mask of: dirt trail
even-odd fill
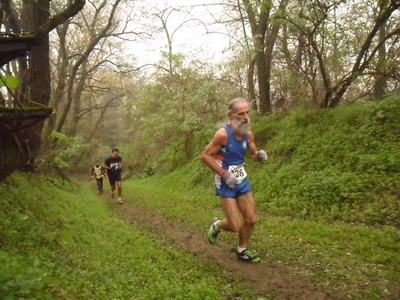
[[[205,236],[205,232],[201,233],[188,229],[182,230],[183,224],[174,223],[151,211],[145,210],[135,206],[135,204],[128,201],[121,205],[115,200],[111,200],[108,192],[106,192],[99,197],[113,205],[120,218],[136,226],[145,226],[149,232],[161,240],[167,240],[177,248],[190,252],[201,261],[207,261],[213,263],[218,263],[258,295],[264,295],[261,299],[274,299],[278,300],[285,299],[308,300],[347,299],[347,297],[340,292],[326,289],[323,290],[315,285],[299,273],[292,272],[285,266],[281,264],[262,261],[256,264],[251,264],[237,260],[235,252],[232,246],[220,240],[214,245],[210,245]]]

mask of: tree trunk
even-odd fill
[[[53,111],[48,108],[0,108],[0,182],[4,179],[16,169],[21,168],[29,171],[33,170],[33,162],[36,156],[37,148],[36,149],[37,137],[37,132],[41,127],[45,118]]]
[[[386,48],[385,44],[386,28],[386,21],[379,30],[378,37],[379,35],[379,41],[382,42],[381,46],[379,47],[376,71],[374,89],[374,95],[376,99],[383,99],[386,88],[386,78],[385,74],[386,68]]]
[[[30,72],[29,88],[30,86],[29,99],[32,101],[30,106],[37,106],[38,103],[46,107],[49,105],[51,89],[50,84],[50,74],[49,51],[49,37],[48,33],[43,33],[41,36],[41,41],[39,45],[33,47],[30,56]],[[32,15],[31,19],[33,31],[38,31],[41,25],[45,24],[49,20],[50,4],[49,0],[40,0],[33,4],[31,9]],[[31,135],[31,139],[30,143],[33,154],[32,160],[34,160],[40,148],[41,136],[44,120],[41,121],[29,128]]]
[[[254,72],[255,58],[253,58],[249,63],[248,69],[247,71],[248,91],[248,100],[250,101],[252,109],[256,111],[258,110],[258,106],[257,99],[255,91],[254,76]]]
[[[52,111],[48,106],[50,101],[50,72],[49,49],[49,32],[83,8],[86,0],[77,0],[59,14],[50,19],[50,0],[23,0],[19,6],[20,11],[10,5],[12,1],[1,1],[1,12],[8,21],[2,24],[8,32],[15,34],[14,39],[18,38],[20,42],[25,43],[31,42],[29,48],[20,53],[16,52],[6,60],[2,57],[2,64],[11,63],[14,76],[20,79],[21,84],[16,95],[10,95],[8,101],[19,104],[10,110],[3,108],[0,114],[0,180],[4,179],[16,169],[21,168],[29,171],[33,169],[33,164],[40,150],[41,140],[41,134],[45,120]],[[29,50],[29,64],[26,63],[26,54]],[[22,32],[31,32],[28,37]],[[18,59],[18,64],[11,60]]]
[[[269,86],[267,83],[267,72],[265,64],[265,55],[264,51],[265,43],[264,45],[266,31],[269,18],[269,13],[270,9],[265,3],[262,10],[263,12],[256,16],[256,11],[249,0],[243,0],[243,1],[251,29],[253,41],[255,52],[255,64],[257,71],[257,79],[259,91],[259,109],[262,115],[267,113],[269,97]],[[253,69],[250,67],[249,71]]]

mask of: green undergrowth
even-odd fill
[[[297,112],[280,119],[266,119],[262,126],[257,119],[255,131],[256,141],[260,148],[266,148],[269,155],[268,161],[260,167],[252,163],[248,164],[254,189],[258,195],[259,206],[273,215],[313,220],[336,221],[374,225],[387,225],[400,226],[400,187],[400,97],[392,97],[382,101],[348,105],[326,110]]]
[[[277,217],[332,222],[338,221],[353,224],[400,226],[400,113],[400,96],[393,96],[385,100],[358,104],[344,105],[334,109],[297,111],[287,115],[274,115],[267,117],[252,116],[252,124],[257,147],[268,152],[268,160],[261,164],[247,159],[245,164],[257,201],[259,209]],[[200,185],[204,187],[212,183],[212,174],[197,158],[181,171],[185,173],[186,185]]]
[[[2,196],[0,203],[0,299],[188,299],[208,299],[244,297],[249,293],[218,265],[205,265],[196,259],[189,253],[169,247],[165,247],[162,242],[155,240],[118,218],[110,208],[88,189],[87,184],[82,184],[78,187],[41,176],[36,177],[15,173],[5,182],[0,184],[0,192]]]
[[[245,166],[255,194],[258,219],[251,241],[251,246],[263,260],[286,269],[291,274],[304,276],[322,288],[336,291],[350,299],[400,299],[400,207],[399,203],[400,161],[400,97],[392,97],[382,101],[343,106],[327,110],[294,112],[287,116],[252,117],[253,130],[258,148],[267,150],[269,157],[263,164],[247,160]],[[218,265],[205,265],[190,254],[174,248],[164,246],[163,242],[120,219],[110,206],[103,202],[82,182],[79,186],[45,175],[37,177],[16,173],[0,184],[0,299],[254,299],[253,295]],[[135,204],[204,234],[214,216],[223,217],[219,200],[214,194],[212,172],[197,158],[167,174],[145,174],[123,182],[124,200]],[[236,235],[222,232],[218,239],[235,245],[237,241]],[[135,162],[123,161],[129,165]]]
[[[382,101],[345,105],[332,109],[294,112],[287,116],[277,115],[263,118],[252,116],[253,130],[258,148],[267,150],[269,157],[265,163],[257,163],[247,159],[245,166],[252,185],[257,205],[258,221],[252,240],[252,245],[264,260],[283,263],[294,272],[305,274],[320,284],[346,290],[349,298],[362,299],[400,299],[400,204],[400,97],[392,96]],[[152,209],[172,220],[177,220],[200,232],[205,232],[212,218],[223,216],[218,198],[214,196],[212,172],[198,158],[168,174],[143,175],[125,184],[125,189],[139,205]],[[236,244],[236,235],[221,234],[220,239]]]
[[[283,265],[290,273],[307,277],[321,287],[339,291],[347,295],[349,299],[398,299],[400,295],[400,275],[399,271],[400,259],[400,233],[397,228],[389,226],[369,226],[362,224],[349,224],[341,222],[324,222],[273,216],[262,210],[258,214],[258,220],[251,241],[251,248],[255,250],[264,261]],[[124,181],[124,193],[127,202],[134,202],[137,206],[154,211],[172,221],[182,223],[194,230],[205,235],[213,216],[223,217],[218,198],[214,196],[212,187],[192,186],[188,183],[191,179],[188,172],[182,169],[167,176],[154,176],[147,178]],[[233,247],[237,242],[237,235],[223,232],[219,236],[219,240],[231,243]]]

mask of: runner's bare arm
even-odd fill
[[[224,128],[220,128],[214,135],[212,139],[201,154],[201,158],[202,160],[211,170],[220,175],[223,171],[223,170],[215,161],[214,155],[217,154],[220,149],[226,144],[228,135],[227,134],[226,130]]]
[[[253,135],[252,131],[250,131],[247,133],[248,137],[248,149],[250,158],[254,161],[258,161],[257,154],[257,148],[255,144],[254,133]]]

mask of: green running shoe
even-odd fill
[[[215,224],[219,219],[215,217],[213,220],[211,225],[208,231],[207,236],[208,240],[211,244],[215,244],[217,237],[220,231],[220,230],[216,228]]]
[[[243,261],[255,263],[260,261],[260,258],[251,252],[250,250],[246,249],[245,250],[239,253],[238,251],[237,254],[237,255],[239,259]]]

